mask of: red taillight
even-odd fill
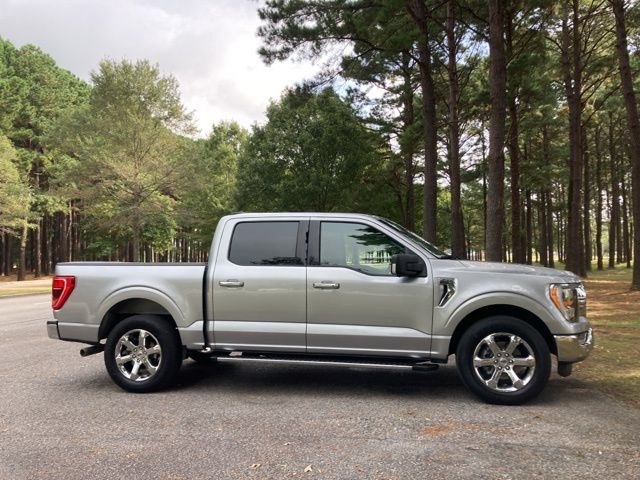
[[[75,286],[75,276],[54,276],[52,284],[52,308],[55,310],[61,309],[72,292]]]

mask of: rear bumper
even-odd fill
[[[98,334],[99,326],[86,324],[62,322],[57,320],[49,320],[47,323],[47,333],[49,338],[67,341],[94,344],[99,343]]]
[[[56,321],[48,321],[47,324],[47,333],[49,338],[54,339],[60,339],[60,337],[58,329],[58,322]]]
[[[594,342],[592,329],[590,327],[587,331],[579,334],[571,335],[554,335],[557,348],[557,357],[559,362],[568,363],[572,363],[579,362],[588,357],[593,347]]]

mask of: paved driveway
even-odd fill
[[[180,385],[170,391],[145,395],[126,394],[111,383],[104,370],[101,354],[83,359],[77,354],[81,345],[46,339],[45,322],[50,315],[46,294],[0,299],[0,478],[12,479],[29,478],[162,478],[171,479],[214,478],[422,479],[445,478],[640,478],[640,411],[622,404],[574,380],[553,376],[545,392],[535,401],[523,407],[503,407],[481,404],[464,390],[453,367],[447,366],[434,373],[424,373],[284,365],[224,364],[202,367],[188,360],[183,366]]]

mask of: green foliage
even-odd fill
[[[168,247],[175,233],[176,194],[188,180],[189,172],[183,160],[184,141],[176,133],[191,131],[190,115],[186,113],[180,101],[177,83],[173,77],[162,77],[158,68],[146,61],[128,62],[103,61],[92,75],[93,87],[88,105],[80,108],[63,118],[52,136],[62,140],[57,148],[75,160],[67,163],[71,168],[65,174],[62,183],[73,190],[74,196],[82,201],[88,230],[116,238],[131,240],[137,248],[142,239],[159,248]]]
[[[235,210],[294,210],[357,211],[381,214],[420,231],[424,172],[421,66],[419,43],[428,32],[437,123],[438,151],[437,243],[446,248],[450,243],[452,195],[449,190],[453,130],[458,131],[465,241],[473,252],[484,250],[486,156],[489,144],[488,3],[483,1],[427,2],[426,25],[413,18],[412,2],[356,0],[266,0],[259,9],[262,59],[267,63],[300,57],[322,62],[324,69],[309,83],[287,91],[267,108],[266,122],[246,131],[233,122],[216,124],[206,138],[192,139],[193,124],[180,99],[177,81],[146,61],[102,61],[88,85],[60,67],[46,54],[32,44],[18,48],[0,38],[0,228],[27,238],[27,229],[72,214],[81,221],[82,248],[87,257],[130,258],[130,252],[179,252],[182,259],[194,248],[205,250],[219,217]],[[571,2],[513,0],[506,3],[507,100],[515,99],[516,107],[507,117],[507,130],[517,124],[517,141],[506,148],[505,207],[533,217],[529,236],[540,236],[541,195],[552,195],[553,232],[556,252],[566,245],[569,144],[567,98],[562,59],[562,14]],[[629,191],[629,176],[611,179],[609,156],[615,156],[621,170],[629,170],[626,122],[615,57],[612,20],[607,2],[577,3],[581,19],[582,122],[586,140],[585,164],[595,165],[594,131],[599,130],[603,212],[610,208],[613,182],[625,180]],[[627,13],[632,72],[638,89],[640,2],[630,2]],[[511,205],[510,172],[513,152],[519,152],[521,205]],[[456,12],[452,31],[457,43],[451,63],[449,38],[444,36],[448,12]],[[63,223],[46,232],[52,241],[58,241]],[[451,120],[452,97],[457,101],[457,123]],[[450,89],[450,75],[455,70],[459,89]],[[525,191],[530,192],[530,206],[524,206]],[[573,62],[572,43],[566,51]],[[609,122],[614,140],[607,139]],[[630,219],[629,231],[637,230]]]
[[[90,87],[69,72],[58,67],[52,58],[33,45],[26,45],[17,50],[10,42],[0,38],[0,122],[0,129],[12,142],[18,153],[18,167],[27,174],[33,170],[40,173],[45,162],[43,155],[45,148],[44,141],[47,130],[56,119],[68,109],[86,102]]]
[[[17,171],[19,182],[10,180],[12,196],[4,199],[4,192],[0,193],[0,202],[15,213],[7,215],[14,220],[1,220],[15,235],[20,236],[20,247],[23,254],[26,249],[28,229],[35,227],[44,213],[62,209],[58,201],[49,195],[47,169],[51,166],[52,158],[45,155],[47,130],[67,110],[86,101],[90,87],[69,72],[58,67],[52,58],[33,45],[25,45],[17,50],[10,42],[0,38],[0,134],[11,141],[11,149],[15,149],[11,155],[13,167],[9,167],[5,160],[4,175],[13,178],[12,168]]]
[[[231,212],[234,207],[234,197],[238,164],[238,157],[248,141],[249,133],[234,122],[223,122],[213,126],[212,133],[204,140],[192,141],[184,139],[184,151],[185,161],[189,166],[189,171],[198,173],[192,176],[182,192],[179,210],[181,225],[193,230],[193,237],[205,242],[211,240],[216,223],[220,217]]]
[[[272,103],[267,110],[267,124],[254,127],[251,137],[240,158],[236,199],[239,210],[275,211],[279,210],[300,211],[375,211],[378,206],[372,203],[369,195],[376,188],[381,188],[380,175],[381,156],[375,145],[375,136],[367,130],[351,108],[330,87],[317,94],[302,88],[289,91],[276,103]]]
[[[30,192],[24,178],[20,173],[15,164],[17,160],[17,153],[8,139],[4,136],[0,134],[0,233],[5,233],[16,234],[29,216]]]

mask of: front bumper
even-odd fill
[[[60,339],[60,337],[58,327],[58,322],[56,321],[48,321],[47,324],[47,333],[49,338],[54,339]]]
[[[594,342],[593,337],[593,332],[590,327],[587,331],[579,334],[571,335],[554,335],[557,348],[557,356],[558,362],[567,363],[572,363],[579,362],[588,357],[593,347]]]

